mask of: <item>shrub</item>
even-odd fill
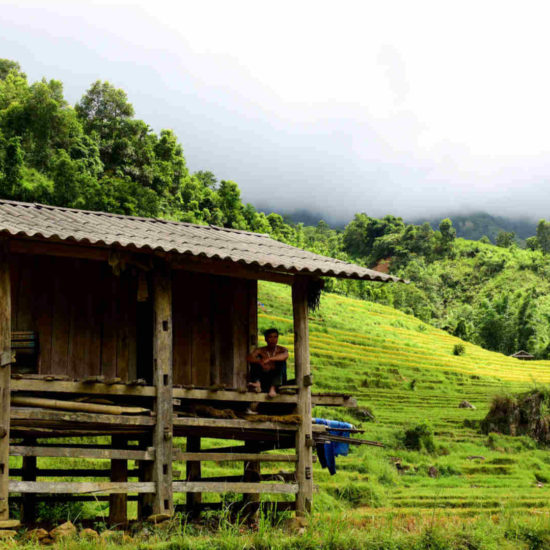
[[[466,350],[465,345],[460,343],[461,344],[455,344],[454,348],[453,349],[453,354],[456,356],[461,356],[465,354]]]
[[[433,453],[435,450],[435,444],[431,427],[427,423],[422,423],[406,431],[404,435],[404,446],[410,450],[425,450],[429,453]]]
[[[353,506],[360,506],[379,507],[385,505],[385,497],[379,486],[372,483],[366,483],[348,482],[348,483],[329,488],[329,492],[339,499],[344,500]]]
[[[529,436],[540,444],[550,445],[550,394],[546,391],[536,389],[529,392],[513,396],[504,395],[494,397],[489,412],[481,424],[482,431],[486,433],[495,432],[515,436]]]

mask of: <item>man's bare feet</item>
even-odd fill
[[[277,394],[276,390],[274,386],[271,386],[269,391],[268,393],[268,397],[273,398],[277,395]]]
[[[248,383],[248,388],[249,390],[257,393],[261,392],[261,386],[260,382],[252,382]]]

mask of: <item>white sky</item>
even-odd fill
[[[360,210],[372,215],[397,214],[411,218],[445,214],[459,210],[487,210],[493,213],[549,217],[550,179],[550,74],[548,70],[550,3],[522,1],[345,1],[227,1],[61,2],[0,1],[0,57],[18,60],[32,81],[44,77],[63,80],[67,98],[74,104],[95,79],[108,80],[127,92],[137,114],[156,130],[172,127],[182,141],[190,170],[209,169],[221,179],[237,180],[247,201],[272,209],[308,208],[335,217],[348,217]]]

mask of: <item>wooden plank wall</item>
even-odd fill
[[[12,325],[14,331],[38,331],[40,349],[38,370],[39,374],[63,374],[78,379],[89,376],[103,375],[107,378],[119,377],[123,380],[135,379],[137,370],[136,345],[137,313],[137,273],[131,267],[116,277],[108,264],[90,260],[13,254],[10,263],[12,290]],[[177,270],[173,272],[173,300],[174,384],[191,384],[201,387],[220,384],[235,388],[245,388],[247,376],[246,356],[257,331],[257,281]]]
[[[246,356],[249,350],[250,330],[257,327],[257,314],[256,295],[257,281],[179,271],[174,273],[173,290],[174,352],[174,384],[205,386],[224,384],[228,387],[243,388],[246,384],[247,367]]]
[[[108,378],[118,376],[124,380],[135,377],[136,365],[136,314],[137,278],[131,270],[126,270],[119,276],[115,276],[108,264],[90,260],[13,254],[10,261],[10,273],[12,285],[12,331],[37,331],[39,340],[39,356],[38,373],[43,374],[62,374],[77,378],[88,376],[104,375]]]

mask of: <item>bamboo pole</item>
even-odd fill
[[[33,407],[37,407],[60,410],[66,410],[117,415],[128,414],[144,414],[152,412],[148,409],[140,407],[124,407],[120,406],[81,402],[69,401],[52,399],[22,396],[12,396],[11,401],[12,405],[28,406]]]

